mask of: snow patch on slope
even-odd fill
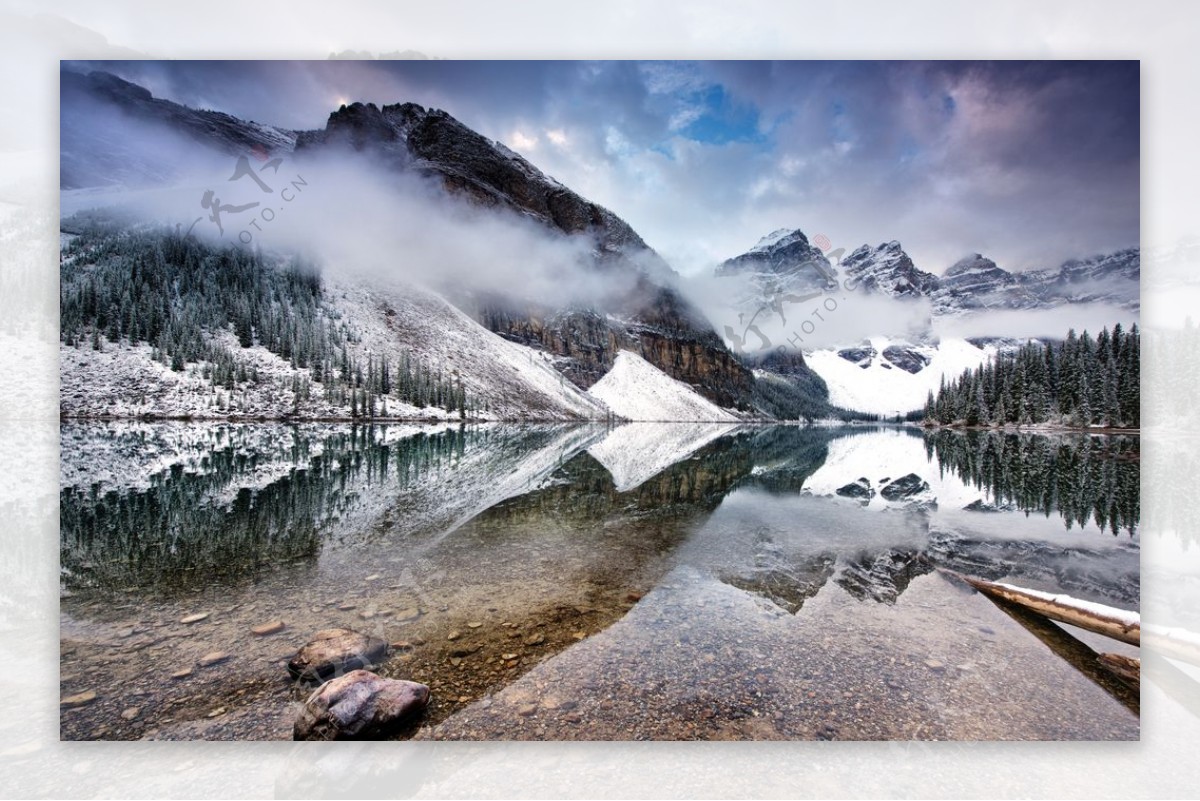
[[[605,376],[588,390],[588,394],[604,403],[618,415],[633,421],[658,422],[737,422],[738,418],[704,398],[690,386],[672,378],[636,354],[623,350],[618,353],[614,365]]]
[[[612,477],[617,491],[624,492],[634,489],[672,465],[684,460],[708,444],[736,430],[739,426],[731,424],[644,423],[630,423],[614,429],[600,442],[588,448],[588,453],[605,467]]]
[[[965,369],[973,369],[994,356],[994,347],[978,348],[963,339],[944,338],[936,349],[932,349],[930,363],[918,373],[913,374],[890,364],[882,354],[891,343],[886,337],[872,337],[870,342],[875,354],[865,368],[842,358],[836,350],[820,350],[805,354],[806,363],[828,384],[830,403],[840,407],[861,412],[891,416],[921,409],[930,391],[937,392],[943,376],[949,379],[956,377]]]

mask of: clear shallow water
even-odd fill
[[[281,664],[317,630],[341,625],[383,637],[397,647],[381,673],[430,683],[434,699],[424,719],[404,735],[421,738],[900,739],[1136,739],[1136,697],[1087,677],[998,607],[934,570],[934,565],[1136,609],[1138,599],[1138,439],[879,430],[632,424],[621,426],[356,427],[332,425],[64,424],[62,432],[62,687],[63,697],[91,689],[97,700],[62,714],[63,738],[286,738],[304,691],[291,685]],[[287,627],[276,635],[254,637],[250,628],[279,618]],[[203,655],[229,653],[222,663],[198,668]],[[210,615],[194,625],[178,621],[195,612]]]

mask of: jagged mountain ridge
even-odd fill
[[[1052,310],[1073,304],[1105,303],[1136,312],[1140,304],[1140,255],[1137,247],[1066,262],[1057,268],[1011,273],[977,252],[956,262],[940,276],[919,269],[898,241],[859,247],[834,265],[799,230],[779,229],[767,235],[747,252],[723,262],[715,270],[716,278],[735,277],[727,295],[740,320],[750,319],[769,329],[770,345],[776,344],[819,304],[823,293],[840,305],[848,291],[897,301],[897,321],[881,316],[878,326],[896,329],[869,331],[867,337],[806,348],[802,358],[823,384],[830,402],[854,411],[892,415],[905,413],[920,405],[920,395],[938,386],[939,373],[952,375],[1022,341],[986,336],[938,339],[936,325],[939,318],[958,318],[991,311]],[[765,398],[775,374],[767,369],[757,371],[756,394]],[[820,287],[826,270],[836,279],[832,285],[846,291],[834,294]],[[746,338],[738,329],[727,328],[727,333]]]
[[[196,146],[214,157],[241,155],[254,151],[266,154],[291,153],[298,135],[295,131],[245,120],[218,111],[194,109],[152,96],[151,91],[106,72],[96,71],[86,74],[64,71],[60,75],[61,108],[60,129],[60,189],[71,189],[120,184],[131,187],[151,185],[179,178],[180,155],[184,147],[194,159]]]
[[[936,276],[918,269],[897,240],[875,246],[863,245],[849,254],[841,264],[848,282],[868,292],[879,292],[896,297],[911,297],[928,296],[937,288],[938,280]]]
[[[1140,307],[1140,250],[1135,247],[1063,262],[1059,267],[1017,272],[1007,271],[980,253],[969,254],[939,276],[918,268],[899,242],[894,240],[875,246],[861,245],[833,267],[800,230],[781,229],[770,234],[745,253],[727,260],[715,269],[718,276],[745,273],[750,266],[763,275],[784,276],[821,274],[810,265],[821,264],[840,277],[848,287],[899,298],[929,298],[934,316],[956,315],[995,309],[1045,309],[1071,303],[1107,302],[1136,312]],[[767,303],[777,286],[763,281],[768,290],[746,302]],[[817,288],[817,282],[809,282],[804,288]]]
[[[199,111],[153,97],[147,90],[104,72],[81,76],[64,71],[64,114],[63,131],[70,131],[70,152],[64,152],[63,189],[117,182],[139,185],[161,183],[173,177],[170,153],[133,154],[107,143],[93,148],[72,109],[101,106],[114,118],[157,132],[167,131],[217,155],[253,151],[271,154],[294,152],[297,160],[339,149],[368,154],[389,169],[414,172],[438,179],[447,191],[479,204],[506,209],[536,219],[564,235],[593,237],[596,271],[609,272],[630,288],[598,308],[561,308],[503,296],[474,294],[461,288],[448,299],[498,335],[552,354],[557,368],[582,390],[590,387],[611,368],[619,350],[632,350],[672,377],[687,383],[720,407],[752,408],[753,375],[727,348],[705,317],[672,286],[676,275],[628,224],[610,211],[579,196],[507,148],[480,135],[445,112],[408,103],[384,106],[356,103],[334,110],[322,131],[292,132],[241,120],[218,112]]]

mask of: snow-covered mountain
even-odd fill
[[[295,131],[240,119],[218,111],[194,109],[153,97],[150,91],[101,70],[85,74],[64,70],[60,76],[61,97],[60,142],[60,188],[65,189],[104,186],[142,187],[177,180],[185,167],[205,163],[227,169],[231,157],[257,153],[265,156],[292,152],[297,136]]]
[[[1140,248],[1129,248],[1116,252],[1069,260],[1056,269],[1031,271],[1017,274],[1019,284],[1033,293],[1040,299],[1042,309],[1070,303],[1108,303],[1134,311],[1140,310]]]
[[[736,346],[749,337],[749,347],[765,337],[775,346],[804,319],[815,329],[810,308],[827,294],[834,309],[849,309],[846,293],[858,293],[874,301],[858,309],[867,330],[829,346],[829,325],[823,332],[826,341],[814,349],[803,345],[803,360],[828,386],[830,404],[857,411],[890,415],[919,409],[928,391],[937,389],[943,376],[955,376],[994,354],[1005,342],[1001,332],[979,334],[975,324],[971,339],[940,338],[938,322],[944,319],[965,320],[992,311],[1051,310],[1075,304],[1103,303],[1136,312],[1140,305],[1140,255],[1137,248],[1070,261],[1051,269],[1009,272],[981,253],[969,254],[939,276],[919,268],[898,241],[861,246],[834,264],[798,229],[780,229],[769,234],[744,254],[728,259],[716,268],[716,276],[748,279],[727,295],[745,330],[727,324],[726,337]],[[760,384],[770,376],[759,372]]]
[[[355,340],[347,346],[348,357],[365,362],[368,354],[397,364],[403,355],[415,357],[425,368],[459,380],[482,419],[558,420],[605,419],[610,412],[603,402],[579,389],[558,372],[547,354],[498,337],[436,294],[420,288],[333,282],[327,286],[330,319],[346,320]],[[231,390],[206,377],[204,363],[189,363],[177,371],[155,360],[149,344],[104,343],[98,351],[90,346],[60,346],[60,413],[66,417],[172,418],[213,419],[260,417],[338,418],[350,415],[349,400],[329,398],[319,392],[297,393],[297,381],[310,381],[312,370],[300,367],[259,345],[243,349],[231,333],[212,334],[213,340],[226,346],[258,380],[243,382]],[[419,408],[395,399],[386,399],[379,416],[414,419],[458,419],[458,412],[430,405]]]
[[[614,213],[576,194],[512,150],[479,134],[445,112],[406,102],[382,106],[352,102],[332,112],[324,129],[296,132],[244,120],[220,112],[194,109],[154,97],[146,89],[106,73],[79,74],[63,71],[63,189],[109,186],[162,186],[180,178],[178,164],[215,166],[227,174],[234,157],[288,155],[289,162],[359,160],[377,171],[423,175],[450,194],[477,206],[537,221],[551,238],[590,238],[593,273],[612,290],[589,305],[524,297],[520,288],[483,292],[459,285],[438,288],[440,303],[471,318],[523,355],[495,359],[497,345],[479,348],[474,377],[458,368],[464,384],[475,383],[479,391],[516,398],[506,415],[604,417],[608,410],[582,393],[610,371],[620,350],[631,351],[719,406],[750,410],[754,380],[751,371],[727,348],[708,320],[675,289],[676,275],[636,232]],[[105,370],[78,363],[92,358],[78,348],[63,364],[77,375],[64,375],[64,385],[73,388],[63,413],[88,413],[99,402],[118,413],[133,413],[129,398],[108,402],[124,391],[119,381],[97,397],[77,385],[101,378]],[[541,366],[517,387],[493,380],[496,369],[502,373],[530,359]],[[458,362],[469,363],[480,338],[475,330],[460,338]],[[245,397],[246,412],[270,415],[271,399]],[[171,408],[196,405],[185,397],[192,390],[175,388]],[[548,395],[534,386],[547,369],[548,382],[561,385]],[[389,324],[406,321],[396,303]],[[179,384],[173,373],[151,384]],[[463,320],[446,321],[458,332]]]
[[[873,247],[864,245],[849,254],[841,264],[847,283],[866,292],[877,292],[900,298],[911,298],[927,296],[936,288],[938,281],[936,276],[918,269],[898,241],[893,240]]]
[[[821,249],[811,244],[802,230],[779,229],[765,236],[747,252],[727,260],[717,267],[716,274],[723,277],[736,276],[745,279],[745,303],[784,294],[804,294],[829,288],[834,284],[834,274],[827,257]]]
[[[667,375],[633,352],[621,351],[617,355],[613,368],[598,382],[588,390],[588,394],[602,402],[619,416],[633,421],[716,422],[737,422],[740,418],[708,401],[693,388]]]
[[[846,281],[868,293],[879,293],[899,298],[929,298],[934,316],[955,316],[1000,309],[1052,309],[1068,304],[1107,303],[1134,311],[1140,307],[1140,251],[1136,248],[1067,261],[1059,267],[1010,273],[982,254],[970,254],[949,267],[940,277],[918,269],[899,242],[893,241],[876,247],[862,246],[845,258],[840,265]]]
[[[919,268],[896,240],[874,246],[862,245],[833,266],[821,250],[811,245],[801,229],[781,229],[771,233],[745,253],[727,260],[716,268],[717,276],[750,275],[763,291],[744,300],[746,309],[755,303],[768,305],[780,291],[807,291],[828,288],[831,278],[851,289],[903,299],[929,298],[934,316],[968,314],[984,310],[1054,308],[1063,304],[1103,302],[1137,311],[1140,299],[1140,252],[1138,247],[1072,260],[1052,268],[1015,272],[1007,271],[982,254],[970,254],[949,267],[940,277]]]
[[[539,221],[558,236],[590,236],[594,243],[595,271],[604,275],[613,293],[587,307],[567,306],[520,297],[516,293],[476,292],[464,287],[446,287],[447,297],[500,335],[554,355],[565,375],[585,390],[609,370],[619,350],[632,350],[675,378],[696,386],[701,393],[719,405],[749,408],[753,380],[748,370],[730,353],[708,320],[675,289],[676,274],[625,221],[609,210],[578,195],[505,146],[480,135],[444,111],[407,103],[379,106],[355,102],[332,113],[324,130],[299,133],[296,143],[297,159],[345,152],[369,158],[373,164],[428,176],[441,184],[447,192],[480,205],[508,210]]]

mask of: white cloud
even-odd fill
[[[518,130],[512,133],[509,138],[507,144],[514,149],[520,151],[532,151],[537,149],[539,139],[535,136],[529,136]]]

